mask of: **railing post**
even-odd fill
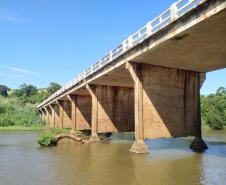
[[[128,39],[128,48],[129,48],[133,46],[133,39],[131,35]]]
[[[173,4],[170,9],[171,9],[171,20],[173,21],[177,19],[178,17],[177,13],[178,13],[177,3],[173,3]]]
[[[149,24],[148,22],[146,26],[147,28],[147,34],[148,36],[152,35],[152,26],[150,21]]]
[[[109,53],[109,62],[108,63],[112,61],[113,59],[113,55],[111,50]]]

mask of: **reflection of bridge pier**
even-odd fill
[[[225,35],[226,31],[226,1],[218,0],[187,1],[183,0],[176,3],[169,9],[153,21],[121,43],[118,47],[105,56],[74,80],[58,91],[38,106],[38,110],[45,115],[45,119],[48,125],[58,127],[71,128],[73,133],[76,130],[91,130],[91,136],[90,141],[99,141],[98,133],[111,132],[124,132],[135,131],[135,141],[130,151],[137,153],[147,153],[148,149],[143,140],[148,138],[196,136],[191,146],[192,149],[201,151],[207,148],[201,137],[200,98],[200,88],[204,80],[205,73],[211,71],[226,67],[226,39]]]

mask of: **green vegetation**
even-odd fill
[[[38,139],[37,141],[39,145],[40,144],[42,146],[52,146],[56,145],[55,139],[54,138],[55,134],[50,131],[46,131],[42,133],[41,134]]]
[[[26,103],[35,104],[42,102],[44,100],[59,89],[62,87],[59,84],[55,83],[51,83],[47,89],[42,89],[38,90],[35,86],[31,85],[28,85],[24,84],[20,86],[20,88],[15,90],[12,94],[12,96],[14,96],[20,99],[21,101],[22,102],[26,104]]]
[[[7,97],[8,95],[8,91],[10,90],[7,86],[3,85],[0,85],[0,95],[4,97]]]
[[[44,127],[44,121],[36,111],[37,105],[45,99],[55,91],[59,89],[61,86],[55,83],[51,83],[47,89],[43,89],[39,90],[33,85],[28,85],[24,84],[19,87],[19,89],[9,91],[11,90],[7,86],[3,85],[0,85],[0,131],[7,130],[42,130]]]
[[[47,92],[51,95],[52,94],[61,88],[61,87],[62,86],[57,83],[52,82],[52,84],[51,82],[48,88],[47,87]]]
[[[45,125],[37,125],[23,126],[24,125],[20,126],[14,125],[15,126],[10,126],[0,127],[0,131],[43,131],[45,129]]]
[[[0,97],[0,127],[13,126],[20,126],[29,127],[33,125],[43,125],[44,123],[40,116],[36,113],[35,108],[36,110],[36,106],[32,104],[23,104],[19,99],[15,98],[9,98]]]
[[[203,124],[208,126],[213,129],[223,129],[226,125],[226,89],[222,87],[220,87],[215,94],[211,94],[207,96],[201,96],[201,108],[202,122]]]
[[[32,85],[28,85],[24,84],[19,87],[19,89],[13,90],[4,85],[0,85],[0,131],[3,130],[42,130],[44,127],[44,122],[41,118],[36,111],[37,105],[44,100],[53,93],[57,91],[61,86],[56,83],[52,83],[45,89],[38,89]],[[211,94],[207,96],[201,96],[201,110],[202,122],[203,126],[207,126],[213,129],[223,129],[226,125],[226,88],[220,87],[215,94]],[[40,142],[46,142],[51,144],[50,136],[58,133],[62,133],[62,130],[56,129],[52,129],[50,133],[46,132]]]
[[[41,146],[52,146],[56,145],[55,136],[59,134],[66,133],[70,132],[69,131],[69,129],[52,128],[50,128],[43,130],[43,131],[40,135],[37,141]],[[76,131],[75,135],[77,136],[81,136],[81,132],[80,131]]]

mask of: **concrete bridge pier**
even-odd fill
[[[143,89],[143,84],[141,80],[141,72],[142,74],[141,68],[141,64],[136,64],[134,65],[128,62],[126,67],[129,71],[134,82],[134,109],[135,113],[134,117],[135,123],[135,141],[130,150],[131,152],[138,153],[148,153],[148,148],[146,144],[144,142],[144,134],[143,115],[143,97],[142,93]]]
[[[96,94],[96,86],[94,85],[87,85],[86,87],[91,96],[92,102],[91,120],[91,134],[90,139],[89,137],[90,142],[99,142],[100,140],[100,139],[97,133],[98,132],[97,127],[98,122],[97,118],[98,114],[98,102]]]
[[[65,97],[64,98],[44,107],[45,113],[44,115],[46,123],[47,124],[51,127],[54,126],[54,127],[63,128],[69,128],[71,129],[70,133],[75,133],[76,130],[88,130],[90,129],[90,125],[91,109],[91,98],[85,95],[86,96],[82,96],[75,94],[70,94]]]
[[[86,87],[92,98],[91,129],[92,134],[90,138],[90,142],[95,142],[99,141],[98,133],[110,133],[125,132],[129,132],[134,131],[134,116],[133,101],[134,103],[133,89],[128,87],[116,86],[100,84],[88,84]]]
[[[199,76],[198,74],[197,86],[200,88],[197,88],[197,98],[196,103],[197,101],[196,109],[197,115],[196,113],[195,123],[196,121],[195,130],[195,137],[190,146],[191,149],[197,152],[202,152],[209,148],[208,147],[202,138],[201,121],[201,110],[200,103],[201,105],[200,98],[200,89],[202,85],[203,84],[205,79],[205,75],[200,74]]]
[[[144,139],[151,138],[163,138],[178,137],[195,136],[195,139],[190,147],[195,150],[205,150],[207,147],[201,137],[200,97],[200,77],[201,73],[179,69],[151,65],[133,62],[128,62],[125,67],[129,71],[134,83],[134,92],[135,124],[135,142],[129,151],[136,153],[148,153],[148,147],[144,144]]]
[[[44,107],[45,112],[45,116],[46,126],[49,127],[53,127],[54,126],[53,117],[54,111],[53,113],[52,109],[50,105],[46,105],[48,106]]]
[[[49,104],[49,108],[50,118],[50,124],[49,122],[50,126],[51,127],[55,127],[55,111],[53,106],[55,106],[53,104]]]
[[[64,124],[63,121],[64,123],[63,116],[64,112],[63,101],[61,100],[57,100],[56,103],[59,108],[59,123],[58,127],[60,128],[64,128]]]
[[[67,97],[71,104],[71,129],[70,133],[75,133],[76,129],[76,108],[77,110],[76,99],[77,99],[76,95],[69,94]]]
[[[45,106],[44,109],[45,116],[43,117],[45,117],[46,127],[49,128],[49,111],[47,106]]]
[[[45,114],[43,109],[40,109],[39,112],[43,120],[44,122],[45,120]]]

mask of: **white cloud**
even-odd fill
[[[12,15],[0,15],[0,21],[5,22],[14,22],[23,23],[28,22],[26,20],[20,17],[19,17]]]
[[[26,69],[24,69],[16,67],[9,67],[9,70],[14,72],[18,74],[27,75],[42,76],[42,74],[37,72]]]
[[[19,16],[15,15],[8,10],[6,9],[0,9],[0,22],[10,22],[23,23],[27,22],[27,20]]]

